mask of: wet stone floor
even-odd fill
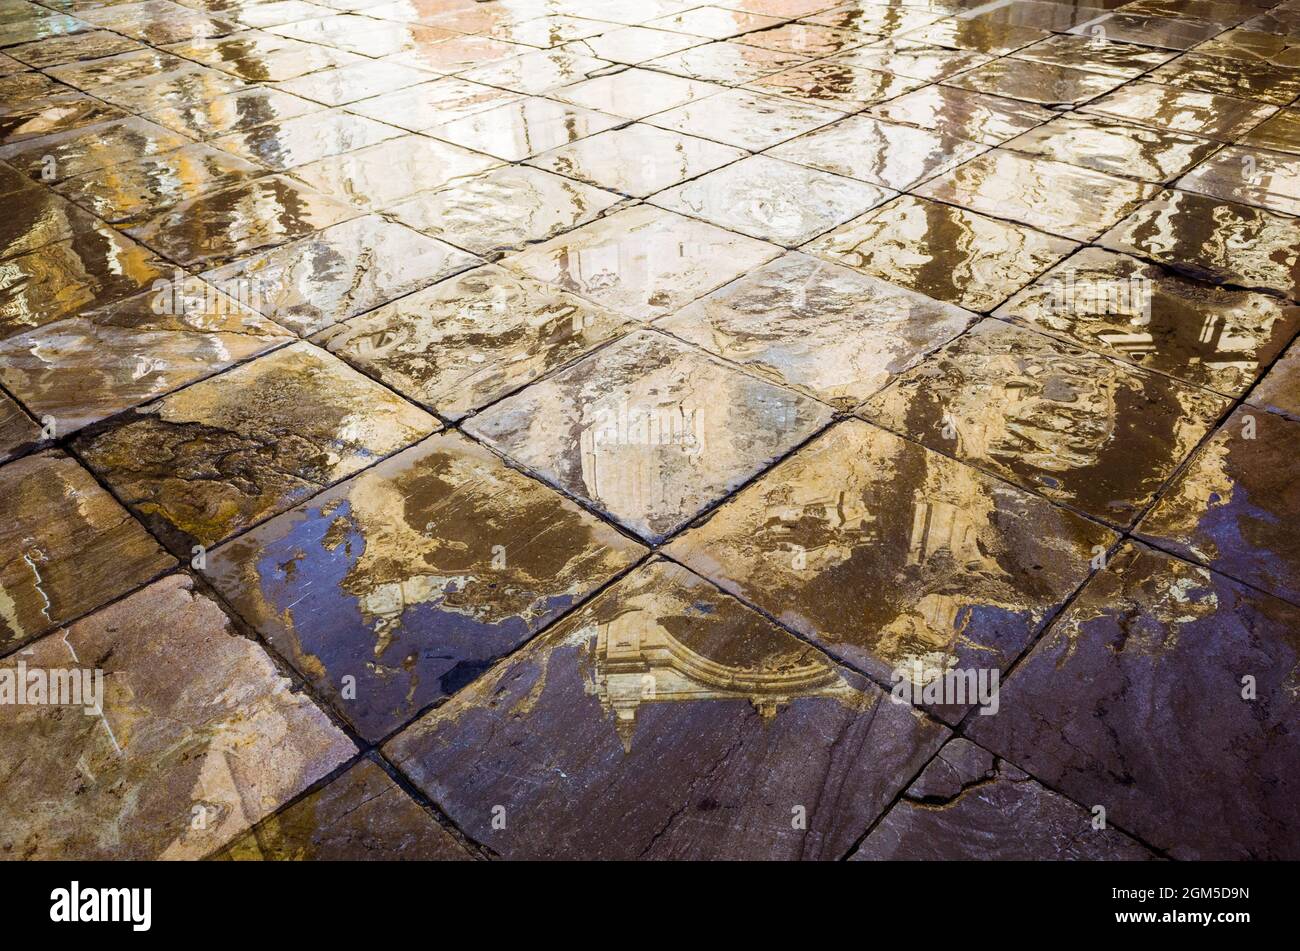
[[[1300,859],[1300,0],[39,0],[0,0],[0,858],[410,858],[1115,859]]]

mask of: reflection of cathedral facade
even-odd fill
[[[791,663],[764,663],[762,651],[756,651],[754,663],[725,663],[705,656],[669,632],[651,612],[632,610],[597,626],[594,670],[586,686],[587,693],[596,695],[605,709],[613,715],[617,731],[625,749],[630,752],[638,708],[649,703],[699,700],[748,699],[766,721],[775,716],[781,705],[806,696],[853,698],[857,694],[832,666],[810,651],[799,651]]]

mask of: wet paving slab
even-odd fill
[[[929,82],[937,81],[991,61],[993,57],[967,50],[960,50],[896,37],[886,40],[875,38],[868,44],[828,58],[825,62],[843,64]],[[913,12],[904,8],[894,7],[885,9],[905,14]],[[855,12],[862,11],[860,7],[851,9]]]
[[[245,131],[239,131],[208,140],[211,146],[275,171],[285,171],[294,167],[366,147],[404,134],[401,129],[343,111],[330,110],[312,113],[272,124],[264,124]]]
[[[1088,101],[1119,86],[1124,82],[1122,78],[1061,65],[1009,58],[1003,58],[946,80],[947,84],[973,91],[1031,102],[1047,107],[1069,107]]]
[[[638,119],[725,91],[725,87],[644,69],[634,68],[568,85],[555,92],[555,98],[593,110],[631,120]]]
[[[695,46],[652,59],[643,64],[649,68],[698,80],[737,85],[808,62],[813,57],[776,50],[744,45],[738,42],[725,41]]]
[[[1251,391],[1248,402],[1254,405],[1295,418],[1300,419],[1300,348],[1294,346],[1270,369],[1259,385]]]
[[[1115,828],[1094,829],[1092,813],[1034,780],[1028,773],[960,736],[949,741],[854,852],[850,861],[965,861],[986,860],[1019,861],[1142,861],[1157,857],[1139,843]]]
[[[659,560],[634,572],[384,746],[385,754],[474,838],[506,858],[598,858],[831,859],[841,857],[947,735],[945,728],[905,706],[893,704],[885,693],[682,568]],[[828,789],[835,789],[836,808],[826,807]],[[494,809],[503,810],[507,821],[493,823]]]
[[[1061,67],[1075,68],[1096,74],[1108,75],[1130,80],[1174,58],[1175,53],[1142,45],[1108,41],[1092,35],[1086,37],[1057,34],[1010,54],[1013,59],[1030,61]]]
[[[103,168],[136,161],[190,145],[190,139],[158,124],[135,117],[122,119],[30,139],[0,148],[0,159],[42,183],[53,184],[70,177],[85,174]]]
[[[76,460],[56,450],[28,456],[0,468],[0,503],[5,517],[0,522],[0,540],[7,558],[0,573],[4,610],[0,615],[0,651],[10,649],[94,609],[155,578],[176,563],[159,545]]]
[[[1300,109],[1290,108],[1281,110],[1273,116],[1257,126],[1240,140],[1240,145],[1283,152],[1293,155],[1300,155]]]
[[[350,103],[347,111],[411,131],[420,131],[521,99],[521,94],[452,77],[443,77],[414,86]]]
[[[1166,377],[1137,370],[1037,333],[996,321],[986,321],[905,373],[866,402],[859,411],[865,418],[1118,527],[1130,525],[1231,405],[1227,399]]]
[[[1168,183],[1222,148],[1222,143],[1189,134],[1155,129],[1105,117],[1075,113],[1052,120],[1007,142],[1006,149],[1095,170],[1116,176],[1134,178],[1153,183]]]
[[[0,392],[0,464],[23,453],[37,443],[41,436],[41,429],[25,411],[21,405],[6,395]]]
[[[973,719],[972,738],[1083,805],[1104,807],[1108,820],[1179,859],[1279,859],[1296,857],[1296,839],[1288,833],[1298,825],[1296,786],[1300,756],[1296,741],[1297,608],[1219,575],[1139,545],[1128,544],[1117,553],[1001,688],[1001,715]],[[1194,717],[1200,729],[1184,730],[1187,717]]]
[[[1134,82],[1081,107],[1082,112],[1109,116],[1175,132],[1186,132],[1221,141],[1232,141],[1277,112],[1275,106],[1215,93],[1145,82]]]
[[[605,60],[563,50],[533,50],[511,58],[477,67],[457,74],[459,79],[500,88],[522,95],[540,95],[557,92],[562,88],[609,69],[613,65]]]
[[[138,409],[102,431],[85,433],[75,441],[79,455],[173,550],[188,555],[195,544],[207,548],[439,429],[437,421],[317,348],[301,342],[238,367],[227,374],[195,384]]]
[[[0,758],[11,793],[0,807],[0,852],[27,859],[199,859],[237,836],[354,756],[355,746],[304,694],[296,693],[260,646],[234,632],[229,618],[184,575],[173,575],[36,643],[1,662],[6,669],[101,669],[103,692],[98,709],[48,705],[0,705]]]
[[[1177,188],[1212,197],[1254,206],[1291,216],[1300,215],[1300,155],[1286,155],[1268,151],[1234,147],[1225,148],[1203,162],[1176,183]]]
[[[280,91],[259,86],[233,92],[202,102],[182,104],[163,108],[148,115],[150,121],[182,135],[197,139],[207,139],[289,119],[323,110],[323,106]]]
[[[990,311],[1078,247],[1078,243],[957,207],[904,194],[806,245],[807,252],[972,311]]]
[[[996,146],[1054,118],[1054,112],[1036,104],[945,86],[931,85],[871,108],[870,114],[885,120],[932,130],[956,138]]]
[[[446,419],[461,419],[581,356],[630,327],[626,318],[540,281],[491,265],[470,271],[323,331],[312,339],[381,382]]]
[[[827,124],[841,117],[842,113],[811,103],[803,103],[778,96],[737,89],[712,96],[698,103],[691,103],[654,115],[648,120],[651,124],[680,133],[703,137],[732,146],[753,151],[760,151],[803,133]]]
[[[417,803],[372,759],[364,759],[341,776],[252,828],[210,857],[216,861],[470,861],[474,856],[423,807]]]
[[[1300,603],[1300,545],[1290,527],[1295,523],[1300,502],[1293,475],[1300,441],[1300,422],[1246,406],[1235,411],[1199,450],[1136,528],[1140,538],[1295,603]]]
[[[725,503],[704,523],[668,544],[667,553],[878,681],[888,683],[896,670],[911,683],[924,684],[951,667],[1005,670],[1031,642],[1043,625],[1087,577],[1096,548],[1103,552],[1117,539],[1115,533],[990,476],[866,423],[850,420],[839,424]],[[939,710],[958,719],[967,705],[943,704]]]
[[[492,664],[635,561],[644,549],[573,503],[509,467],[489,451],[458,434],[433,437],[212,552],[204,573],[235,610],[366,738],[375,743],[416,716],[431,703],[456,693]]]

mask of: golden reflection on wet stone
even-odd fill
[[[1221,143],[1188,134],[1148,128],[1105,117],[1075,113],[1051,121],[1009,141],[1006,145],[1007,149],[1095,170],[1122,177],[1136,178],[1155,183],[1169,182],[1221,148]]]
[[[1177,182],[1177,188],[1231,201],[1242,203],[1293,216],[1300,215],[1300,155],[1287,155],[1261,150],[1227,147],[1216,153]]]
[[[1277,107],[1244,99],[1195,90],[1144,82],[1134,82],[1080,108],[1083,112],[1099,114],[1177,132],[1187,132],[1222,141],[1235,140],[1275,112]]]
[[[948,136],[996,146],[1054,117],[1055,113],[1035,104],[945,86],[931,85],[872,108],[869,114],[889,121],[931,129]]]

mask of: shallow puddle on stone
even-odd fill
[[[870,114],[879,118],[932,130],[953,138],[969,140],[991,146],[1000,144],[1054,117],[1055,113],[1040,106],[1011,99],[944,86],[932,85],[871,108]]]

